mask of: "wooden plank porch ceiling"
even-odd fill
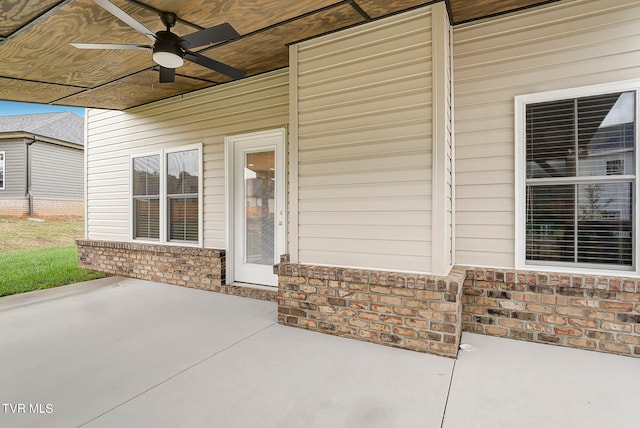
[[[173,96],[228,82],[230,78],[189,62],[177,69],[176,83],[158,84],[158,69],[149,52],[137,50],[81,50],[70,46],[68,42],[148,44],[149,40],[123,23],[90,0],[7,0],[0,2],[0,99],[7,100],[123,110]],[[240,38],[201,49],[200,53],[245,71],[250,76],[285,67],[288,63],[288,44],[367,22],[435,2],[422,0],[111,0],[153,32],[164,29],[156,11],[174,11],[181,20],[171,31],[183,35],[228,21],[240,34]],[[448,0],[447,5],[453,25],[549,2],[537,0]]]

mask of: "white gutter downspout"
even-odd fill
[[[33,215],[34,210],[33,203],[33,196],[31,190],[31,147],[37,140],[35,136],[33,136],[30,141],[25,141],[26,149],[26,190],[25,195],[28,199],[28,212],[29,216]]]

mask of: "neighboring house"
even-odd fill
[[[419,351],[456,356],[462,330],[640,357],[640,288],[638,189],[638,96],[640,92],[640,4],[636,1],[571,1],[560,1],[451,28],[444,3],[436,3],[290,46],[289,68],[123,111],[88,110],[87,148],[88,239],[79,242],[79,264],[112,273],[278,301],[279,323]]]
[[[75,114],[66,112],[9,116],[0,117],[0,215],[23,216],[84,216],[84,120]]]

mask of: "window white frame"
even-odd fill
[[[6,155],[4,151],[0,151],[0,160],[2,163],[1,167],[2,171],[2,181],[0,184],[0,190],[4,190],[5,189],[6,177]]]
[[[637,258],[640,241],[638,234],[638,224],[640,220],[639,199],[636,195],[640,178],[639,154],[640,150],[639,130],[640,126],[640,80],[627,81],[581,87],[516,96],[514,100],[515,126],[515,257],[516,269],[539,269],[543,270],[553,266],[567,272],[572,272],[610,275],[619,271],[627,275],[631,272],[640,273]],[[598,265],[577,265],[573,267],[564,263],[555,263],[530,261],[526,261],[526,106],[529,104],[585,97],[601,95],[627,91],[635,91],[635,140],[636,144],[635,157],[635,179],[633,183],[633,195],[632,208],[634,212],[633,219],[633,264],[631,268],[627,267]]]
[[[199,247],[203,247],[203,166],[202,143],[173,147],[154,151],[131,154],[129,161],[129,212],[130,226],[129,236],[131,241],[136,242],[149,243],[178,246]],[[166,179],[167,169],[167,154],[197,149],[199,170],[198,181],[198,242],[182,241],[169,240],[168,233],[168,203]],[[159,225],[160,231],[158,240],[135,238],[134,222],[133,185],[133,165],[134,159],[146,156],[159,156],[160,160],[160,199],[159,203],[160,223]]]

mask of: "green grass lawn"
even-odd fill
[[[18,253],[0,254],[0,297],[13,294],[40,289],[55,287],[61,285],[104,277],[106,274],[78,268],[77,263],[77,250],[75,246],[56,248],[45,248]]]
[[[80,218],[46,219],[46,221],[32,221],[24,218],[0,217],[0,297],[40,289],[48,288],[107,276],[105,274],[77,268],[77,251],[74,240],[84,237],[84,220]]]

